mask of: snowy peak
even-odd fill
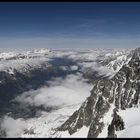
[[[111,116],[114,114],[114,110],[124,110],[127,108],[136,107],[139,103],[139,94],[140,88],[139,84],[140,78],[140,72],[138,67],[140,63],[139,54],[140,54],[140,50],[139,48],[134,51],[132,58],[128,63],[128,64],[124,65],[114,77],[110,79],[103,79],[95,81],[93,85],[93,89],[91,90],[91,94],[81,106],[79,110],[75,111],[71,117],[62,125],[57,129],[62,133],[66,131],[67,131],[72,135],[77,132],[85,126],[89,128],[88,132],[87,137],[117,137],[116,135],[116,131],[120,131],[125,128],[124,127],[125,122],[123,122],[123,121],[119,115]],[[111,133],[111,134],[107,131],[111,128],[109,127],[113,128],[115,127]],[[121,125],[122,123],[122,127],[117,125],[118,121]],[[115,118],[117,117],[118,119]]]
[[[31,51],[19,52],[21,53],[15,52],[1,52],[0,55],[0,60],[3,60],[1,59],[6,60],[18,59],[31,58],[31,56],[35,55],[39,54],[38,55],[42,56],[46,54],[50,54],[52,52],[50,51],[52,50],[43,48],[41,49],[35,49]]]
[[[46,66],[47,65],[49,64],[47,63],[50,57],[51,55],[52,57],[53,52],[51,50],[47,49],[35,49],[31,51],[15,52],[1,52],[0,55],[0,71],[4,71],[9,73],[10,70],[10,73],[14,73],[13,71],[15,68],[18,72],[22,72],[23,73],[27,71],[32,69],[33,68],[37,68],[41,67],[41,66],[44,62]]]
[[[130,64],[131,67],[138,67],[140,65],[139,61],[140,63],[140,48],[138,48],[134,51]]]
[[[35,53],[41,53],[46,54],[52,52],[50,51],[52,50],[43,48],[41,49],[36,49],[32,51]]]
[[[101,64],[106,66],[110,69],[115,71],[116,72],[117,72],[121,69],[124,64],[127,64],[130,60],[133,54],[131,50],[119,50],[121,51],[114,50],[114,51],[107,53],[106,53],[102,56],[99,56],[99,60]],[[103,56],[103,60],[102,59]]]
[[[18,53],[12,52],[4,52],[0,53],[0,61],[2,59],[6,60],[10,59],[15,58],[18,56]]]

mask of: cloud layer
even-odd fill
[[[74,75],[70,74],[72,75],[68,75],[65,79],[61,78],[55,78],[51,81],[46,82],[51,86],[47,87],[45,86],[37,90],[32,90],[28,92],[26,92],[19,96],[15,98],[15,101],[28,105],[35,106],[44,106],[45,108],[50,107],[58,107],[56,108],[62,107],[65,105],[77,104],[83,102],[87,96],[88,97],[90,95],[90,91],[92,87],[92,85],[88,84],[86,80],[82,78],[81,74]],[[75,70],[78,67],[74,67]]]
[[[19,119],[16,120],[11,117],[5,116],[3,119],[3,121],[1,125],[2,131],[3,129],[6,133],[6,136],[11,138],[14,137],[20,137],[20,135],[25,129],[25,122],[23,120]]]

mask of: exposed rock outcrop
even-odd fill
[[[75,111],[71,117],[63,124],[57,129],[60,131],[64,131],[68,130],[68,131],[71,135],[84,126],[88,126],[89,127],[89,131],[87,137],[97,137],[101,133],[104,128],[104,123],[102,119],[109,110],[112,103],[115,107],[114,108],[123,110],[130,107],[137,106],[139,102],[140,80],[140,48],[139,48],[135,50],[133,55],[131,59],[128,64],[124,65],[114,77],[110,79],[103,79],[95,81],[95,82],[91,91],[91,95],[86,100],[77,111]],[[115,132],[124,129],[124,123],[122,119],[115,112],[112,122],[108,128],[109,132],[107,133],[108,137],[116,137]]]
[[[108,138],[116,138],[117,136],[115,133],[115,131],[120,131],[124,129],[125,129],[125,125],[123,119],[117,114],[117,110],[115,109],[114,108],[113,118],[111,124],[109,124],[108,129]]]

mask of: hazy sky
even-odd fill
[[[16,2],[8,3],[4,3],[0,2],[0,48],[32,48],[37,47],[60,48],[85,47],[89,48],[100,47],[126,47],[136,47],[136,45],[140,45],[140,3],[120,2],[121,3],[113,2],[99,2],[101,3],[93,2],[72,2],[57,2],[47,2],[41,3],[37,2],[28,3],[22,2],[18,3]]]

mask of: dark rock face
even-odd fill
[[[109,99],[107,92],[101,93],[99,93],[100,95],[94,93],[98,92],[99,86],[102,90],[101,92],[106,90],[106,88],[111,88],[111,86],[104,88],[106,87],[102,85],[104,84],[103,80],[101,80],[97,82],[99,84],[94,85],[93,90],[92,88],[91,96],[87,98],[87,99],[82,105],[78,111],[74,112],[74,114],[59,128],[58,129],[58,130],[63,131],[68,130],[70,134],[72,134],[85,125],[86,126],[90,126],[88,134],[88,137],[97,137],[102,130],[104,126],[104,123],[100,121],[104,116],[105,113],[107,113],[110,107],[110,105],[107,99],[108,97]],[[109,86],[108,82],[107,83]]]
[[[34,130],[31,128],[30,130],[26,130],[25,128],[24,133],[25,134],[31,134],[31,135],[35,134]]]
[[[125,129],[124,124],[124,122],[122,118],[118,115],[116,110],[115,110],[113,115],[113,119],[111,123],[108,127],[108,138],[116,138],[117,136],[115,133],[115,131],[120,131],[124,129]]]
[[[110,106],[108,102],[106,102],[106,101],[101,95],[100,97],[99,95],[98,100],[95,106],[95,112],[92,112],[95,114],[93,118],[92,117],[92,122],[89,129],[88,136],[90,138],[94,137],[92,136],[97,137],[99,133],[101,133],[104,126],[104,123],[102,122],[98,122],[103,118],[104,112],[105,114],[108,110]]]
[[[59,131],[63,131],[68,130],[70,134],[72,134],[76,132],[76,131],[84,126],[89,126],[89,130],[87,138],[88,137],[97,137],[102,131],[104,127],[104,123],[102,119],[109,110],[110,109],[110,105],[113,104],[114,105],[116,109],[121,109],[123,110],[127,108],[135,106],[139,103],[140,79],[140,48],[139,48],[135,50],[131,60],[130,60],[128,64],[123,66],[117,74],[111,79],[103,79],[95,81],[93,85],[93,89],[91,90],[91,94],[81,106],[79,110],[75,111],[71,117],[63,124],[58,129]],[[115,113],[111,124],[108,128],[109,132],[108,133],[108,137],[116,137],[115,132],[124,129],[124,124],[122,119]]]

